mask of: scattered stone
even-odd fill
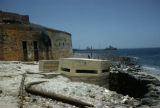
[[[62,90],[67,91],[68,91],[68,88],[65,88]]]
[[[121,103],[123,103],[123,104],[127,102],[128,98],[128,94],[127,96],[125,96],[123,100],[122,99]]]
[[[92,98],[95,98],[95,94],[91,94],[90,92],[89,96]]]
[[[136,108],[152,108],[146,105],[142,105]]]
[[[96,108],[103,108],[104,105],[103,105],[99,103],[96,105]]]
[[[71,82],[68,78],[64,77],[56,77],[52,79],[47,79],[50,81],[55,84],[50,84],[47,86],[43,86],[42,84],[42,88],[46,88],[46,90],[49,90],[54,91],[60,94],[66,95],[78,99],[83,100],[86,102],[92,103],[92,104],[96,105],[96,108],[133,108],[131,107],[140,108],[151,108],[148,106],[152,106],[156,108],[160,94],[160,92],[159,81],[154,78],[147,75],[140,75],[136,66],[128,66],[117,63],[118,64],[114,64],[111,68],[111,73],[113,73],[113,75],[111,81],[112,86],[116,87],[118,88],[114,91],[118,91],[124,87],[126,87],[123,91],[127,90],[128,91],[138,93],[140,89],[141,86],[137,86],[136,81],[138,81],[138,85],[140,83],[146,85],[141,89],[146,89],[146,95],[144,94],[140,103],[137,99],[137,101],[129,96],[124,96],[113,92],[105,88],[80,82]],[[22,78],[17,76],[20,75],[26,71],[24,70],[30,69],[31,72],[37,71],[36,68],[32,67],[32,65],[29,65],[30,67],[26,67],[29,66],[25,64],[21,64],[19,65],[21,66],[16,66],[20,64],[3,64],[2,67],[0,64],[0,69],[1,75],[8,76],[13,76],[11,77],[5,77],[5,81],[0,81],[0,84],[3,84],[3,89],[5,89],[3,92],[8,91],[9,91],[9,94],[6,93],[3,98],[8,97],[10,93],[11,94],[15,96],[16,90],[19,90],[12,85],[14,80],[14,85],[19,85],[18,81]],[[70,108],[75,107],[68,104],[62,103],[61,102],[45,98],[43,98],[39,96],[35,96],[31,94],[28,95],[30,96],[26,96],[24,106],[29,104],[36,104],[38,108],[44,106],[45,108],[62,107],[68,107]],[[30,75],[28,73],[28,77],[26,80],[27,82],[41,80],[43,79],[38,75],[34,74]],[[2,90],[0,90],[0,94],[2,95],[5,93],[2,94]],[[112,79],[118,79],[118,81],[117,82]],[[119,74],[123,76],[124,77],[119,77]],[[119,70],[123,70],[124,72],[119,71]],[[128,85],[122,86],[127,83]],[[135,87],[134,89],[129,87]],[[98,106],[97,103],[101,103]],[[129,68],[130,72],[127,71]],[[21,71],[16,71],[19,69]],[[9,72],[12,71],[12,74]],[[128,77],[128,76],[132,76],[133,77]],[[130,79],[134,79],[135,80],[130,80]],[[12,88],[10,87],[8,86],[12,86]],[[50,103],[45,103],[48,102]]]
[[[30,97],[26,97],[24,98],[26,102],[28,102],[32,99]]]
[[[34,98],[33,100],[32,98],[32,102],[36,102],[38,100]]]
[[[148,106],[152,105],[152,99],[150,98],[143,98],[141,99],[142,105],[150,105]]]
[[[106,97],[104,95],[101,99],[102,101],[106,101]]]
[[[2,90],[0,90],[0,95],[2,92]]]
[[[88,89],[87,92],[91,92],[91,89]]]

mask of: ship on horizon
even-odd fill
[[[95,49],[91,47],[93,46],[90,47],[85,48],[87,49],[73,49],[73,51],[91,51],[104,50],[116,50],[118,49],[114,47],[110,45],[108,45],[110,46],[102,49]]]

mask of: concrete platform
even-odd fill
[[[59,60],[40,60],[39,63],[39,71],[42,72],[50,72],[57,71],[58,70]]]
[[[59,72],[62,74],[69,76],[89,77],[94,76],[100,77],[101,76],[109,76],[109,72],[110,62],[107,60],[92,59],[78,58],[62,58],[61,60],[60,58],[59,67]]]

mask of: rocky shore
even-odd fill
[[[9,107],[16,108],[21,106],[19,105],[23,105],[23,108],[76,108],[77,106],[66,103],[52,99],[28,93],[25,89],[21,87],[24,74],[26,75],[24,81],[24,87],[29,83],[39,81],[48,81],[43,83],[32,86],[32,88],[46,92],[54,93],[75,99],[94,105],[95,108],[160,108],[160,83],[159,79],[145,73],[141,68],[141,67],[135,64],[135,58],[125,57],[121,57],[113,55],[100,55],[92,54],[92,58],[107,59],[112,61],[110,70],[109,83],[109,88],[105,88],[98,85],[81,82],[74,82],[68,78],[61,75],[56,72],[46,73],[39,73],[38,66],[38,62],[9,62],[0,61],[0,104],[1,108],[11,108]],[[88,54],[76,54],[72,57],[79,57],[88,58]],[[20,93],[24,94],[22,99]]]
[[[141,66],[136,64],[136,58],[121,56],[107,54],[76,54],[73,56],[78,57],[88,57],[88,55],[90,55],[93,57],[91,58],[100,59],[106,59],[112,61],[111,67],[110,67],[109,86],[109,90],[116,91],[116,92],[124,95],[128,95],[139,101],[139,103],[136,102],[136,103],[133,102],[131,106],[135,106],[139,108],[159,108],[160,106],[160,78],[157,76],[151,75],[146,73],[141,67]],[[135,105],[136,104],[138,105]]]
[[[124,95],[128,94],[129,96],[133,97],[141,102],[137,107],[144,108],[159,108],[160,106],[160,81],[154,77],[143,73],[144,72],[139,72],[131,71],[129,72],[125,70],[118,69],[112,68],[111,73],[110,71],[110,75],[109,84],[110,84],[109,89],[115,91]]]

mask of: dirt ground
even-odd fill
[[[97,108],[120,108],[129,108],[127,107],[133,108],[129,105],[125,103],[128,101],[129,102],[133,101],[135,102],[137,101],[133,98],[128,96],[124,96],[115,92],[109,90],[105,88],[101,87],[97,85],[84,83],[85,82],[73,82],[69,79],[63,76],[59,75],[57,75],[57,72],[52,72],[47,74],[39,73],[38,67],[38,63],[36,62],[18,62],[0,61],[0,108],[16,108],[20,107],[21,103],[20,97],[19,95],[21,82],[22,80],[23,74],[26,73],[25,81],[24,82],[24,86],[30,82],[39,81],[48,81],[44,83],[43,83],[33,86],[34,89],[53,92],[62,95],[76,99],[89,103],[93,105]],[[23,108],[75,108],[76,106],[65,103],[47,98],[43,98],[43,97],[30,94],[23,90],[24,99],[23,100]],[[54,76],[55,73],[57,77],[46,77],[51,75]]]

